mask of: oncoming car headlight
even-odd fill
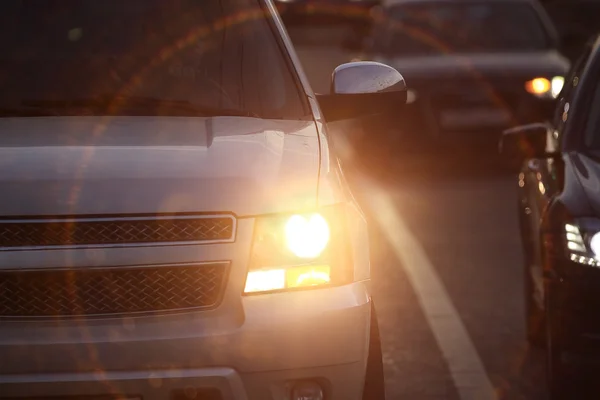
[[[563,88],[565,80],[566,79],[562,76],[555,76],[551,81],[551,95],[553,98],[557,98],[561,92]]]
[[[254,238],[244,292],[249,294],[298,289],[329,285],[338,285],[350,282],[352,278],[352,267],[348,245],[343,207],[329,207],[325,209],[312,212],[262,217],[256,218]]]
[[[543,77],[537,77],[526,82],[525,85],[525,90],[530,93],[537,97],[541,98],[545,98],[556,99],[559,95],[564,85],[564,76],[555,76],[550,79]]]
[[[565,231],[566,245],[570,260],[582,264],[596,267],[600,267],[600,221],[587,219],[584,219],[575,223],[566,223],[564,227]]]
[[[308,259],[316,257],[321,254],[328,244],[330,235],[328,223],[322,215],[315,213],[307,216],[295,214],[288,218],[285,225],[285,238],[287,248],[296,256],[300,258]]]

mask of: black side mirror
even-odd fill
[[[550,156],[554,154],[548,147],[548,138],[553,130],[549,124],[545,123],[535,123],[512,128],[504,131],[499,144],[499,150],[502,155],[509,160],[516,160],[521,161],[531,158],[541,158]]]
[[[380,63],[367,61],[344,63],[333,71],[330,93],[325,95],[316,95],[326,122],[380,115],[385,116],[393,115],[407,101],[407,88],[403,76],[392,67]]]

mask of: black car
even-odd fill
[[[553,121],[526,125],[507,130],[502,137],[501,151],[521,165],[518,178],[518,209],[524,253],[524,276],[528,339],[531,343],[545,346],[547,350],[547,365],[552,399],[581,398],[571,394],[565,395],[567,385],[600,359],[600,87],[600,37],[596,37],[586,48],[569,75],[560,96]]]
[[[511,126],[549,118],[569,67],[569,61],[559,53],[557,33],[543,7],[535,0],[399,0],[374,12],[374,30],[366,44],[361,58],[372,59],[392,65],[402,73],[410,89],[409,100],[412,104],[411,115],[419,115],[420,125],[410,127],[419,136],[441,142],[455,142],[460,137],[469,138],[486,137],[495,147],[501,131]]]

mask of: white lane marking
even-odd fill
[[[370,183],[363,181],[361,186],[366,188],[364,196],[372,210],[378,210],[374,214],[407,274],[408,278],[416,293],[427,320],[447,363],[461,400],[489,400],[498,398],[490,379],[470,337],[442,282],[418,240],[413,236],[399,215],[388,194]]]

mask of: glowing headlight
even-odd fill
[[[319,255],[325,248],[329,240],[329,227],[326,220],[320,214],[312,214],[309,218],[299,215],[294,215],[289,218],[285,227],[286,245],[297,257],[304,258],[313,258]]]
[[[566,223],[565,226],[566,244],[569,252],[571,261],[590,266],[600,266],[600,233],[596,230],[589,233],[584,230],[583,233],[578,225]]]
[[[245,287],[245,293],[254,292],[260,292],[276,290],[285,288],[285,270],[281,269],[271,269],[269,270],[264,270],[252,271],[248,274]]]
[[[551,82],[547,78],[539,77],[526,82],[525,89],[530,93],[539,96],[549,93],[551,89]]]
[[[561,91],[564,84],[564,77],[560,76],[555,76],[550,80],[546,78],[542,77],[538,77],[526,82],[525,87],[526,91],[538,97],[543,98],[557,98]]]
[[[594,254],[596,258],[599,258],[600,254],[600,233],[596,233],[591,237],[590,242],[590,248]]]
[[[576,225],[570,224],[565,224],[565,230],[567,242],[567,246],[569,250],[578,252],[582,253],[586,252],[586,249],[584,241],[579,229]]]
[[[552,79],[551,84],[551,94],[553,98],[557,98],[562,90],[565,81],[564,77],[560,76],[556,76]]]
[[[308,265],[305,266],[249,271],[246,282],[244,292],[249,293],[264,292],[315,286],[327,284],[331,283],[331,273],[330,266]]]
[[[346,228],[343,206],[331,206],[317,212],[256,218],[255,232],[244,293],[258,293],[323,285],[348,283],[352,277],[352,268],[351,257],[348,245],[348,232]]]

